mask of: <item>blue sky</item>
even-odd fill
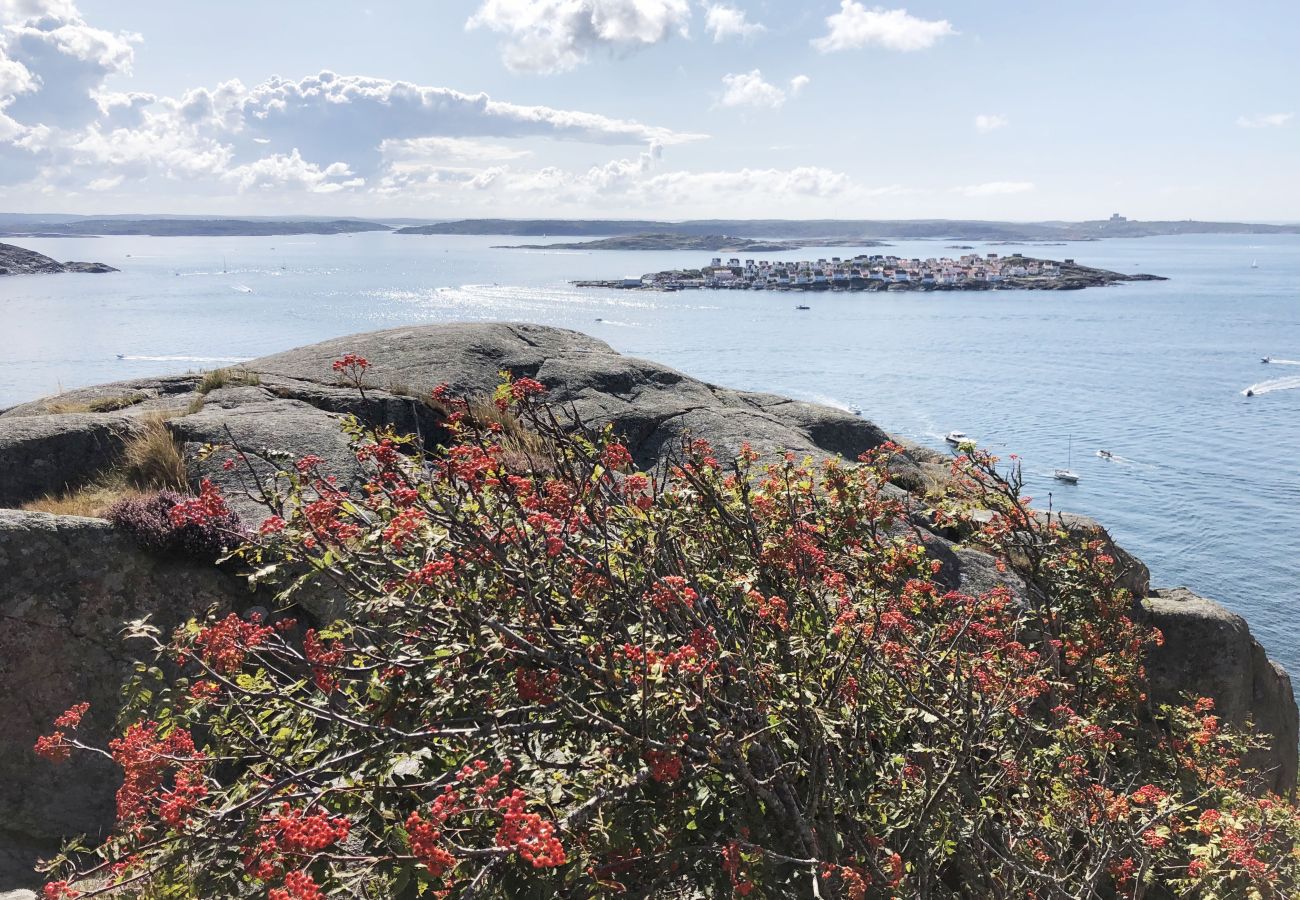
[[[1300,3],[1256,0],[1235,4],[1164,0],[1078,2],[931,0],[890,7],[852,0],[445,0],[416,2],[124,0],[0,0],[0,210],[20,212],[136,212],[424,216],[1093,218],[1116,211],[1139,218],[1300,219]]]

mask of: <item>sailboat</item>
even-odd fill
[[[1072,471],[1072,435],[1069,444],[1067,463],[1067,467],[1063,469],[1057,468],[1054,472],[1054,477],[1058,480],[1071,484],[1077,484],[1079,480],[1080,476],[1076,473]]]
[[[1259,267],[1257,259],[1253,260],[1250,267],[1254,269],[1260,268]]]

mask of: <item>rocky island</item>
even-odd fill
[[[741,252],[778,252],[801,249],[808,246],[821,246],[878,247],[887,245],[877,240],[829,238],[821,240],[768,240],[745,238],[719,234],[703,235],[654,232],[605,238],[590,241],[541,244],[502,245],[493,249],[637,250]]]
[[[73,834],[102,835],[111,826],[120,770],[106,759],[78,755],[55,768],[32,752],[37,739],[72,703],[90,702],[78,736],[99,743],[113,732],[119,687],[148,654],[118,637],[124,622],[146,617],[166,634],[192,616],[275,608],[273,595],[226,565],[148,550],[89,507],[68,515],[79,492],[110,483],[143,440],[175,450],[190,491],[204,478],[221,487],[245,522],[257,523],[267,511],[241,489],[238,475],[204,452],[205,444],[230,442],[283,459],[315,458],[352,491],[367,477],[339,424],[348,413],[368,423],[436,436],[445,421],[427,399],[439,384],[460,397],[490,397],[503,369],[544,386],[555,408],[588,423],[611,423],[637,466],[655,471],[686,437],[709,440],[720,454],[735,455],[745,444],[817,458],[853,459],[888,442],[891,436],[865,419],[833,408],[708,384],[662,365],[619,355],[603,342],[576,332],[527,324],[498,323],[410,327],[343,337],[255,360],[236,370],[145,378],[71,391],[0,411],[0,582],[0,891],[36,885],[32,864]],[[1115,545],[1101,525],[1083,517],[1055,513],[1053,525],[1114,557],[1118,585],[1130,593],[1133,616],[1163,631],[1164,642],[1151,647],[1146,665],[1153,702],[1176,702],[1187,692],[1213,699],[1217,721],[1253,727],[1263,742],[1251,761],[1268,775],[1268,789],[1287,794],[1295,788],[1298,717],[1288,676],[1254,640],[1244,619],[1185,589],[1154,589],[1144,564]],[[992,556],[972,547],[927,514],[927,491],[949,471],[949,455],[911,445],[894,462],[886,496],[904,504],[942,586],[973,595],[997,589],[1024,603],[1029,588]],[[341,383],[333,362],[350,353],[368,358],[367,388],[361,393]],[[329,620],[328,598],[319,598],[300,613],[312,622]]]
[[[1060,261],[992,253],[963,255],[959,258],[906,259],[888,255],[862,255],[849,259],[834,258],[793,262],[713,258],[711,263],[698,269],[665,271],[617,280],[580,280],[573,282],[577,287],[664,291],[695,289],[721,289],[799,291],[906,291],[1073,290],[1133,281],[1163,281],[1165,277],[1147,274],[1126,274],[1080,265],[1073,258]]]
[[[103,263],[80,262],[72,261],[61,263],[52,258],[31,250],[0,242],[0,276],[11,275],[61,273],[70,272],[93,273],[105,273],[119,271]]]

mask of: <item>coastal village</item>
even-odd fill
[[[1146,274],[1126,274],[1077,264],[1073,258],[1060,261],[1031,258],[1017,253],[1004,256],[991,252],[984,254],[968,253],[956,258],[909,258],[879,254],[863,254],[850,258],[833,257],[798,261],[777,261],[714,257],[709,265],[696,269],[671,270],[611,280],[574,280],[577,287],[662,291],[706,289],[798,291],[955,291],[1020,290],[1073,290],[1133,281],[1164,281],[1164,277]]]
[[[854,290],[987,289],[1001,287],[1049,287],[1064,275],[1115,276],[1109,280],[1128,280],[1127,276],[1077,266],[1072,258],[1061,262],[987,253],[983,255],[971,253],[955,258],[904,258],[891,255],[861,255],[847,259],[836,257],[797,261],[776,261],[714,257],[709,265],[696,270],[673,270],[608,282],[577,282],[582,286],[594,286],[657,290],[716,289],[785,290]]]

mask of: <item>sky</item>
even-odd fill
[[[1300,221],[1300,4],[1293,0],[917,0],[902,7],[850,0],[313,0],[0,0],[0,212],[414,217],[1091,219],[1116,213],[1141,218]]]

